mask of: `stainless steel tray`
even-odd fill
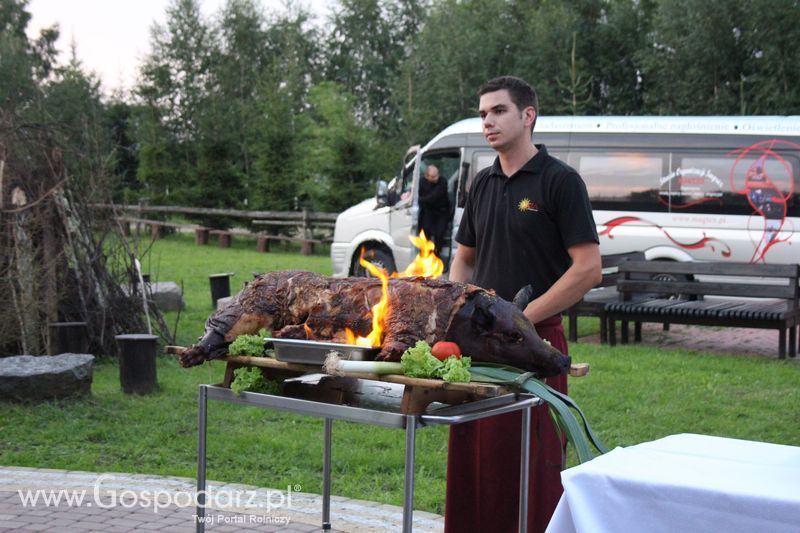
[[[266,340],[272,343],[275,349],[275,358],[280,361],[307,364],[322,365],[329,352],[334,351],[338,353],[341,358],[350,360],[365,361],[373,360],[379,351],[379,349],[346,344],[304,340],[271,338]]]

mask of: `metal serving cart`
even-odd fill
[[[197,532],[205,532],[206,457],[208,400],[214,400],[323,418],[324,426],[322,517],[322,530],[331,530],[330,504],[332,428],[334,419],[401,429],[405,429],[405,468],[402,531],[408,533],[412,531],[413,515],[416,429],[435,424],[451,425],[517,411],[521,412],[522,426],[519,522],[521,532],[525,531],[527,519],[528,481],[530,433],[530,409],[542,403],[537,396],[512,392],[498,388],[501,394],[456,405],[426,404],[422,412],[410,412],[406,398],[394,406],[356,406],[341,397],[328,397],[324,400],[245,392],[235,393],[227,387],[232,368],[236,366],[235,358],[230,358],[225,385],[199,385],[199,419],[197,489]],[[416,380],[412,386],[406,377],[406,383],[393,385],[416,389],[417,393],[425,393],[425,380]],[[350,388],[368,385],[371,380],[360,378],[349,378]],[[385,386],[389,377],[374,377]]]

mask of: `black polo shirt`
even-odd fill
[[[540,296],[562,276],[571,262],[566,248],[584,242],[599,242],[585,185],[578,173],[566,164],[548,154],[544,145],[537,145],[538,153],[513,175],[506,177],[497,158],[492,166],[478,173],[469,191],[456,239],[458,243],[476,248],[476,260],[472,283],[485,288],[494,289],[500,296],[510,301],[521,287],[531,283],[534,289],[534,297]]]

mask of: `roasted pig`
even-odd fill
[[[389,309],[384,325],[385,331],[377,359],[397,361],[406,349],[422,338],[431,345],[443,339],[458,343],[464,354],[472,356],[474,361],[501,363],[534,372],[541,377],[566,373],[570,365],[570,359],[541,339],[521,311],[529,300],[523,290],[513,304],[477,286],[443,280],[411,277],[390,279],[388,283]],[[339,342],[346,342],[346,328],[363,337],[372,330],[372,308],[381,298],[381,280],[374,278],[333,278],[310,272],[293,270],[271,272],[257,276],[223,308],[208,317],[203,338],[181,354],[181,366],[189,367],[226,354],[228,344],[241,334],[254,334],[263,329],[271,331],[274,337]]]

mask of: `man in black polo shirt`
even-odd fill
[[[450,280],[468,282],[496,291],[498,295],[510,301],[519,289],[531,283],[535,292],[523,313],[535,325],[540,336],[566,354],[567,346],[559,313],[581,299],[602,277],[598,239],[585,185],[576,171],[548,154],[544,145],[533,145],[532,133],[539,110],[535,90],[519,78],[506,76],[486,82],[479,90],[484,137],[499,154],[492,167],[478,173],[469,192],[456,239],[458,246],[450,272]],[[521,425],[518,412],[451,427],[449,446],[445,531],[451,533],[467,531],[517,532],[520,442]],[[544,406],[534,411],[531,421],[531,459],[528,531],[544,531],[561,494],[560,476],[563,444],[558,438]],[[547,379],[549,385],[566,393],[566,375]]]

